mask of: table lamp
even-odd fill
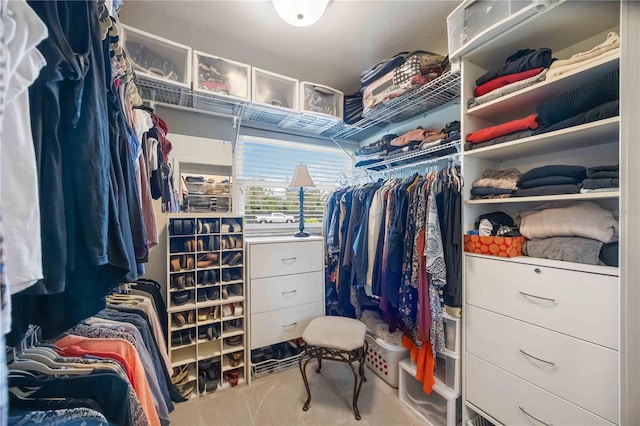
[[[307,237],[311,235],[308,232],[304,231],[304,187],[314,187],[316,186],[310,177],[309,172],[306,166],[302,164],[296,166],[293,177],[289,186],[292,188],[299,187],[299,210],[300,208],[299,217],[299,231],[293,237]]]

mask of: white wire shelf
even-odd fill
[[[299,112],[278,107],[252,103],[248,100],[191,90],[184,87],[146,78],[140,74],[136,83],[142,98],[156,104],[231,118],[235,124],[240,120],[242,125],[293,134],[337,140],[361,141],[378,132],[390,123],[397,123],[446,105],[460,99],[460,72],[447,72],[426,84],[380,104],[364,118],[351,125],[344,123],[341,119],[324,115],[316,115],[306,112]]]
[[[356,168],[355,171],[362,170],[371,171],[375,172],[407,166],[414,166],[421,163],[427,162],[434,162],[453,157],[458,156],[461,149],[460,140],[454,141],[422,150],[413,150],[404,155],[392,158],[365,166]]]

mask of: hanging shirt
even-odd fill
[[[8,57],[6,73],[6,95],[4,103],[4,113],[0,124],[3,136],[0,148],[0,193],[4,226],[5,262],[5,277],[10,293],[14,294],[27,288],[43,277],[42,266],[38,178],[29,111],[29,87],[38,76],[46,61],[36,47],[47,35],[47,27],[24,0],[9,1],[0,26],[4,27]]]

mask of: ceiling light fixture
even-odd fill
[[[322,16],[331,0],[271,0],[277,13],[284,21],[293,26],[302,27],[311,25],[318,21]]]

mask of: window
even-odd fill
[[[352,166],[352,160],[344,151],[337,147],[333,147],[260,138],[256,137],[241,136],[236,147],[234,185],[238,185],[237,200],[238,213],[244,214],[248,224],[257,224],[256,215],[269,215],[279,213],[293,217],[293,226],[297,227],[299,220],[299,188],[288,188],[297,164],[302,163],[306,165],[316,188],[305,188],[304,204],[305,227],[313,228],[322,222],[324,203],[327,197],[340,183],[340,177],[350,173]],[[271,225],[260,224],[263,227]],[[279,226],[286,226],[286,219],[284,224]]]

